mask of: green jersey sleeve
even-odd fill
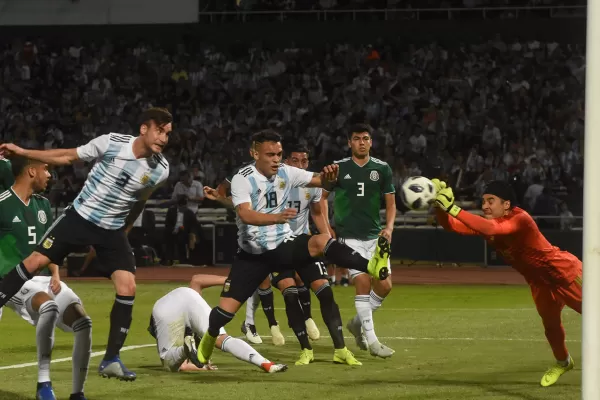
[[[393,183],[393,173],[391,167],[387,164],[383,167],[382,176],[383,174],[382,190],[383,194],[388,194],[397,192],[396,191],[396,190]]]

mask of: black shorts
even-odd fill
[[[55,222],[46,233],[34,250],[49,258],[51,262],[60,265],[68,254],[81,251],[90,246],[94,247],[100,265],[100,269],[104,276],[109,277],[117,270],[124,270],[135,274],[135,257],[124,229],[110,230],[102,228],[80,216],[73,208],[69,207]]]
[[[328,280],[327,267],[322,261],[314,261],[294,270],[287,270],[280,273],[276,272],[271,274],[271,283],[273,287],[278,288],[278,283],[282,280],[288,278],[294,279],[297,272],[305,286],[310,288],[310,284],[315,281],[322,279]]]
[[[311,238],[307,235],[300,235],[286,240],[275,249],[261,254],[251,254],[239,249],[237,254],[233,262],[229,275],[223,287],[221,296],[224,297],[232,298],[242,303],[246,301],[266,278],[273,272],[283,272],[287,270],[293,270],[297,264],[304,265],[314,261],[310,255],[308,249],[308,240]]]

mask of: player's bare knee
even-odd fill
[[[296,285],[296,283],[294,279],[292,278],[287,278],[280,280],[277,284],[278,289],[283,293],[285,290],[291,287],[295,287]]]
[[[220,334],[217,338],[216,342],[215,343],[215,347],[218,349],[222,349],[222,345],[224,341],[230,335],[224,334]]]
[[[328,280],[324,279],[320,279],[313,281],[310,286],[311,286],[311,290],[317,295],[325,288],[330,286]]]
[[[353,283],[355,290],[356,295],[369,295],[371,288],[371,279],[369,275],[363,273],[356,275],[353,279]]]
[[[31,307],[33,311],[38,312],[42,304],[46,303],[48,301],[53,301],[53,300],[48,293],[44,292],[37,292],[31,299]]]
[[[135,296],[136,291],[136,287],[135,276],[131,272],[119,270],[114,272],[111,276],[117,295],[126,296]]]
[[[29,255],[26,259],[24,259],[22,263],[30,274],[34,274],[35,273],[46,266],[50,263],[50,259],[46,256],[38,252],[35,251]]]
[[[391,276],[387,276],[389,277],[384,280],[380,281],[381,280],[373,280],[373,291],[380,297],[384,298],[389,295],[392,289],[392,285]]]
[[[308,242],[309,252],[311,257],[319,257],[323,255],[326,246],[328,242],[331,238],[328,234],[320,234],[311,236]]]
[[[268,277],[259,285],[259,289],[261,289],[265,290],[270,288],[271,286],[271,282],[270,277]]]
[[[75,322],[83,318],[87,317],[87,314],[84,309],[82,305],[78,303],[72,303],[64,310],[63,314],[62,321],[64,325],[72,327]]]

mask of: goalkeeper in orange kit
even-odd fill
[[[515,196],[509,184],[501,181],[494,181],[488,184],[482,197],[483,217],[464,211],[454,204],[453,190],[444,183],[434,178],[433,182],[438,191],[435,202],[437,219],[444,229],[466,235],[480,235],[515,269],[523,275],[530,287],[535,304],[544,326],[546,337],[558,362],[542,376],[541,386],[550,386],[557,382],[560,376],[574,367],[574,363],[566,347],[565,334],[561,319],[561,310],[566,305],[581,314],[582,306],[582,263],[577,257],[550,244],[540,231],[531,216],[524,210],[514,206]]]

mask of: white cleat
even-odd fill
[[[263,343],[262,339],[258,333],[257,333],[255,325],[244,323],[242,327],[242,331],[245,335],[248,342],[254,344],[261,344]]]
[[[353,323],[354,319],[347,323],[346,327],[355,338],[356,345],[362,350],[367,350],[368,346],[366,338],[362,332],[362,327],[359,320],[358,324]]]
[[[377,341],[370,344],[369,347],[370,354],[373,356],[383,358],[388,358],[392,356],[395,352],[394,350],[382,344],[378,341]]]
[[[285,343],[285,339],[281,332],[279,325],[275,325],[270,327],[271,331],[273,345],[278,346],[283,346]]]
[[[272,363],[268,364],[264,363],[262,367],[267,372],[271,374],[276,373],[283,372],[287,370],[288,366],[284,364],[276,364]]]
[[[308,335],[311,340],[315,341],[319,340],[320,336],[320,332],[316,324],[312,318],[310,318],[305,321],[306,329]]]

